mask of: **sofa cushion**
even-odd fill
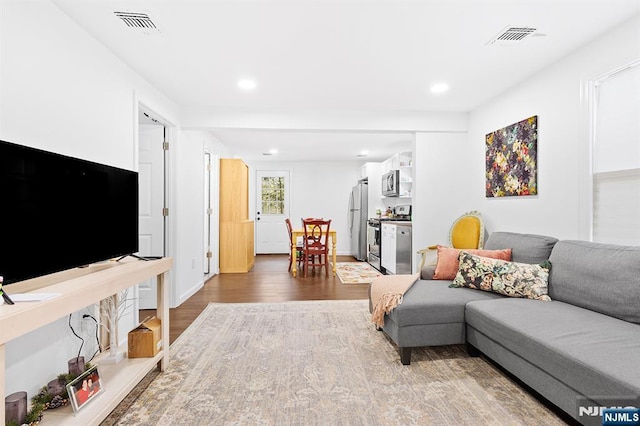
[[[539,265],[535,265],[507,261],[478,256],[463,251],[459,255],[459,269],[450,287],[462,287],[495,292],[507,296],[534,299],[544,301],[549,301],[548,290],[549,262],[545,261]]]
[[[433,278],[435,280],[452,280],[455,278],[459,265],[458,255],[463,250],[439,245],[437,247],[437,262]],[[464,251],[472,254],[489,258],[500,259],[508,261],[511,260],[511,248],[504,248],[506,249],[493,250],[471,249],[464,249]]]
[[[640,326],[562,302],[554,301],[543,303],[534,300],[506,298],[494,301],[476,301],[467,303],[465,317],[468,325],[522,358],[538,367],[585,396],[628,396],[637,397],[640,393]]]
[[[477,291],[464,288],[449,288],[450,281],[443,281],[419,280],[405,293],[402,303],[392,310],[388,315],[399,327],[429,324],[464,323],[465,303],[476,300],[489,300],[503,297],[497,294]]]
[[[545,260],[548,260],[554,246],[558,239],[546,236],[531,234],[526,234],[507,232],[494,232],[489,236],[483,248],[493,250],[497,249],[512,248],[512,261],[521,263],[538,264]]]
[[[552,265],[549,281],[549,293],[552,299],[565,302],[635,323],[640,323],[640,309],[638,303],[640,299],[640,247],[605,244],[582,241],[560,241],[555,245],[550,258]]]

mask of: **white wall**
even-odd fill
[[[135,127],[137,102],[142,102],[175,123],[176,106],[116,58],[102,45],[91,38],[72,21],[48,1],[2,1],[0,5],[0,38],[1,42],[0,61],[0,139],[129,169],[136,169]],[[67,317],[7,344],[6,361],[6,394],[25,389],[30,396],[59,373],[67,371],[67,360],[75,356],[80,346],[80,341],[73,336],[67,324]],[[92,322],[80,319],[83,312],[72,315],[72,325],[87,341],[82,353],[88,360],[96,347]],[[38,244],[34,241],[34,253],[38,255]],[[126,339],[126,331],[119,336]]]
[[[583,84],[588,80],[640,58],[640,17],[636,17],[557,63],[500,96],[490,103],[472,112],[470,121],[469,142],[469,156],[475,160],[470,163],[473,188],[471,199],[484,216],[489,231],[500,230],[536,233],[550,235],[563,239],[589,239],[590,195],[591,188],[588,125],[584,101]],[[526,118],[538,114],[538,196],[530,197],[484,198],[484,138],[487,133]]]
[[[471,165],[475,161],[483,161],[483,157],[476,159],[466,154],[472,151],[468,135],[457,133],[416,133],[413,151],[414,174],[412,239],[414,251],[436,244],[447,244],[449,229],[454,219],[468,211],[481,208],[472,200],[471,194],[478,188],[478,177],[473,175]],[[416,254],[413,265],[417,267],[419,259]],[[481,190],[484,183],[479,182]]]
[[[588,125],[584,100],[584,83],[589,80],[640,58],[640,17],[636,17],[595,41],[475,110],[470,115],[469,134],[441,133],[417,133],[414,148],[415,174],[413,240],[415,250],[434,244],[447,243],[449,227],[458,216],[468,211],[477,210],[481,212],[488,232],[507,231],[544,234],[563,239],[589,239],[590,193],[591,189]],[[485,134],[526,118],[538,114],[538,196],[523,197],[485,198]]]
[[[337,231],[337,255],[350,255],[350,241],[348,225],[348,206],[350,191],[359,179],[362,162],[248,162],[250,174],[249,217],[255,220],[256,204],[255,190],[256,186],[256,170],[290,170],[290,197],[290,216],[293,226],[299,225],[301,217],[320,217],[332,219],[331,228]],[[283,222],[283,232],[287,231]]]
[[[176,215],[179,219],[175,235],[177,246],[176,251],[180,255],[175,257],[175,268],[180,271],[180,279],[174,286],[176,296],[174,305],[178,306],[201,288],[206,278],[204,274],[204,241],[206,237],[204,227],[203,216],[205,207],[204,192],[204,181],[205,177],[204,160],[205,148],[211,153],[226,157],[230,151],[216,138],[210,132],[193,130],[180,132],[176,146],[176,188],[175,192],[176,202]],[[217,254],[219,237],[217,214],[212,220],[213,231],[211,240],[215,242],[212,252]],[[212,187],[214,193],[218,195],[217,187],[219,180],[219,164],[214,164]],[[218,200],[215,198],[213,210],[217,212]]]

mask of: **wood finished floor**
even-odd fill
[[[342,284],[337,276],[332,276],[326,277],[323,268],[322,273],[310,273],[306,278],[299,276],[295,278],[287,271],[288,265],[288,255],[257,255],[254,267],[248,273],[240,274],[220,274],[213,277],[206,282],[203,288],[178,307],[170,310],[170,343],[174,342],[177,337],[188,327],[210,302],[233,303],[260,302],[276,302],[310,300],[343,300],[366,299],[368,295],[368,284]],[[352,256],[337,256],[337,262],[356,261]],[[155,314],[155,310],[140,310],[140,318]]]

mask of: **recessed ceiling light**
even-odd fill
[[[276,149],[270,149],[269,153],[273,155],[274,155],[278,153],[278,150]]]
[[[366,157],[368,155],[368,151],[367,150],[363,150],[356,156],[361,157]]]
[[[435,94],[443,93],[447,91],[449,88],[448,84],[444,83],[438,83],[431,86],[430,91]]]
[[[247,79],[243,79],[238,81],[238,87],[244,90],[251,90],[255,89],[257,83],[253,80]]]

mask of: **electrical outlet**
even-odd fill
[[[91,319],[89,316],[85,315],[83,315],[80,320],[80,331],[84,332],[85,333],[89,331],[89,330]]]

